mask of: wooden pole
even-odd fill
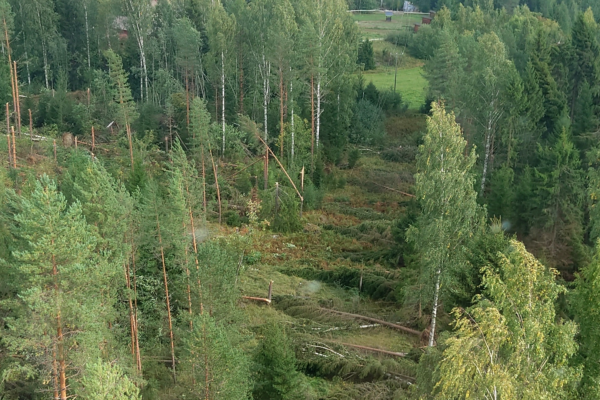
[[[75,149],[78,149],[78,139],[76,135],[75,138]]]
[[[56,139],[54,139],[53,142],[54,157],[55,163],[57,160],[57,150]]]
[[[273,281],[271,280],[269,284],[268,297],[269,302],[271,302],[272,298],[272,291]]]
[[[17,124],[17,132],[20,137],[21,133],[21,117],[20,106],[19,89],[18,80],[17,69],[17,65],[16,61],[13,61],[14,69],[14,80],[15,84],[16,100],[15,98],[16,104],[16,108],[17,116],[16,114],[17,121],[16,126]]]
[[[91,151],[94,152],[95,148],[95,132],[93,124],[91,128],[92,142]],[[88,90],[89,92],[89,89]]]

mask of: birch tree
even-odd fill
[[[236,24],[235,17],[227,13],[220,2],[216,2],[211,9],[210,14],[207,31],[208,31],[210,49],[209,53],[215,86],[220,89],[221,111],[222,145],[222,153],[224,156],[226,141],[226,114],[225,110],[226,104],[226,78],[229,68],[230,54],[234,49],[233,39],[235,34]],[[218,102],[218,95],[214,100]]]
[[[138,48],[140,60],[140,95],[142,101],[148,100],[148,95],[149,85],[147,59],[146,53],[147,41],[151,32],[152,22],[154,15],[154,10],[150,1],[144,0],[125,0],[125,5],[127,13],[130,30],[133,31]]]
[[[441,104],[433,103],[432,115],[428,120],[424,144],[420,146],[417,160],[416,193],[422,212],[415,225],[410,227],[406,237],[415,244],[421,267],[420,278],[426,293],[432,300],[432,313],[429,346],[433,346],[435,340],[436,326],[440,304],[446,292],[454,289],[453,274],[465,267],[464,246],[472,236],[479,222],[480,208],[476,201],[477,195],[473,188],[474,179],[471,173],[476,157],[473,150],[465,154],[467,144],[462,135],[460,127],[455,121],[454,114],[446,112]]]
[[[507,125],[503,123],[508,114],[506,102],[511,100],[505,98],[505,94],[509,86],[511,79],[516,79],[517,74],[513,64],[507,57],[506,50],[503,44],[495,33],[482,36],[479,40],[479,46],[473,60],[474,65],[472,73],[463,75],[465,80],[463,87],[467,88],[467,95],[466,114],[475,120],[475,131],[481,132],[483,147],[483,162],[480,192],[484,193],[494,154],[494,147],[496,143],[496,138],[501,130]],[[475,81],[473,85],[467,84],[466,80]]]
[[[575,336],[578,326],[570,321],[561,321],[554,306],[559,296],[567,290],[556,282],[557,271],[548,269],[527,252],[523,244],[513,240],[509,249],[501,255],[499,271],[485,266],[483,272],[484,294],[477,297],[475,305],[469,309],[455,309],[455,333],[448,339],[439,368],[440,379],[434,389],[435,399],[472,398],[491,400],[504,399],[564,399],[575,398],[575,386],[579,379],[579,370],[569,365],[577,347]]]

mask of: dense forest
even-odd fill
[[[414,0],[422,13],[402,14],[402,0],[0,0],[0,91],[1,113],[0,170],[0,399],[69,399],[600,399],[600,24],[600,3],[594,0]],[[351,13],[381,8],[398,10],[387,23],[382,13]],[[427,82],[419,87],[414,71]]]

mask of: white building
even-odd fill
[[[404,1],[404,5],[403,8],[404,12],[418,12],[418,8],[409,1]]]

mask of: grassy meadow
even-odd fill
[[[386,22],[384,13],[370,13],[366,14],[355,14],[354,18],[358,25],[363,37],[373,40],[373,47],[377,68],[374,70],[362,72],[365,84],[372,81],[379,90],[386,90],[394,87],[395,64],[397,56],[398,68],[396,80],[396,90],[401,94],[404,101],[408,103],[409,109],[416,110],[424,103],[427,83],[422,70],[423,62],[408,55],[404,46],[397,46],[392,43],[383,40],[388,34],[400,31],[421,22],[422,14],[394,14],[391,22]]]

